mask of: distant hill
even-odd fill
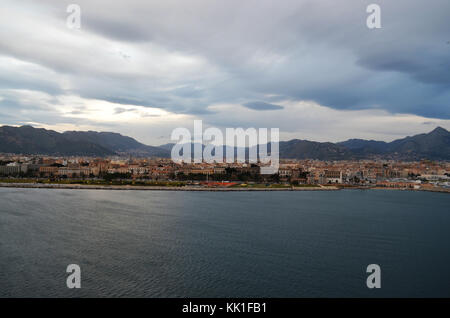
[[[67,155],[103,156],[114,155],[115,152],[101,145],[91,142],[72,140],[67,139],[63,134],[50,130],[34,128],[30,126],[15,127],[3,126],[0,129],[0,152],[6,153],[29,154]]]
[[[3,126],[0,129],[0,152],[7,153],[32,154],[42,154],[68,156],[96,156],[127,155],[153,157],[170,157],[170,151],[156,147],[148,146],[138,142],[135,139],[115,133],[89,131],[85,132],[72,131],[60,133],[50,130],[35,128],[28,126],[17,127]]]
[[[169,143],[165,144],[158,146],[159,148],[164,149],[170,152],[172,149],[172,147],[176,144],[174,143]]]
[[[387,152],[401,159],[404,158],[412,158],[417,159],[426,158],[438,160],[450,160],[450,132],[443,128],[439,127],[427,134],[419,134],[414,136],[396,140],[390,143],[388,143]]]
[[[116,133],[106,132],[101,132],[89,131],[85,132],[81,131],[70,131],[62,133],[69,141],[80,142],[85,142],[98,144],[116,153],[121,154],[145,157],[170,157],[170,150],[158,147],[150,146],[140,143],[133,138]]]
[[[4,126],[0,128],[0,152],[7,153],[34,154],[95,156],[128,155],[146,157],[170,157],[171,150],[174,144],[168,144],[157,147],[145,145],[130,137],[111,132],[79,131],[71,131],[60,133],[50,130],[34,128],[30,126],[15,127]],[[337,143],[325,142],[317,142],[295,139],[288,141],[279,142],[280,157],[288,159],[308,159],[331,160],[365,159],[378,158],[405,160],[418,160],[422,159],[439,160],[450,160],[450,132],[443,128],[439,127],[428,133],[411,136],[390,142],[358,139],[350,139],[346,141]],[[226,152],[224,147],[224,156]]]
[[[280,158],[293,159],[343,160],[356,159],[368,159],[379,158],[405,160],[418,160],[422,159],[439,160],[450,160],[450,133],[443,128],[439,127],[427,134],[421,134],[396,140],[392,142],[377,141],[373,140],[352,139],[342,142],[335,143],[327,142],[316,142],[296,139],[279,142],[279,148]],[[174,144],[168,144],[159,146],[170,151]],[[248,149],[246,149],[246,155],[248,155]],[[270,143],[268,147],[270,152]],[[225,147],[223,150],[225,155]],[[192,154],[193,149],[191,144]]]
[[[292,159],[307,159],[330,160],[335,160],[352,159],[355,157],[351,150],[347,147],[336,144],[329,142],[315,142],[311,141],[294,139],[289,141],[279,143],[279,150],[281,158]]]
[[[387,147],[388,143],[381,141],[370,140],[356,139],[349,139],[349,140],[342,142],[337,143],[337,145],[343,146],[357,153],[362,155],[367,154],[379,154],[387,152]]]
[[[393,142],[388,143],[380,141],[353,139],[338,143],[338,144],[351,150],[356,157],[368,157],[378,155],[389,158],[407,160],[418,160],[424,158],[436,160],[450,160],[450,132],[443,128],[438,127],[429,133],[425,134],[421,134],[392,141]]]

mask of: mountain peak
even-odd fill
[[[431,134],[436,135],[450,135],[450,132],[444,128],[443,128],[439,126],[437,127],[433,130],[429,133]]]

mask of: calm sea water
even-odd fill
[[[234,192],[230,193],[198,192],[10,189],[0,188],[0,297],[274,297],[407,297],[450,296],[450,195],[438,193],[371,190],[356,190],[321,192]],[[73,263],[81,266],[82,289],[70,291],[66,286],[66,266]],[[370,290],[366,287],[366,268],[368,264],[380,264],[382,289]]]

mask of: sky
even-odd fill
[[[430,131],[438,126],[450,129],[450,3],[446,0],[320,0],[219,0],[112,1],[92,0],[49,1],[3,0],[0,15],[0,125],[30,125],[59,131],[74,130],[112,131],[131,136],[146,144],[159,145],[169,142],[172,130],[181,126],[192,130],[194,120],[203,120],[203,127],[234,128],[280,128],[280,140],[299,139],[336,142],[352,138],[359,138],[389,141],[407,136]],[[378,4],[381,10],[381,28],[368,29],[366,7],[372,3]],[[80,28],[69,28],[67,6],[73,3],[81,8]]]

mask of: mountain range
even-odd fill
[[[169,157],[173,144],[162,145],[158,147],[145,145],[130,137],[116,133],[108,132],[82,131],[68,131],[63,133],[29,126],[14,127],[8,126],[0,126],[0,153],[31,154],[41,154],[67,156],[98,156],[129,155],[139,157]],[[407,137],[389,142],[358,139],[350,139],[346,141],[336,143],[326,142],[318,142],[296,139],[279,142],[280,158],[291,159],[345,160],[352,159],[369,159],[378,158],[404,160],[418,160],[422,159],[439,160],[450,160],[450,132],[443,128],[437,127],[431,132]]]
[[[83,131],[69,131],[61,133],[41,128],[34,128],[30,126],[13,127],[9,126],[2,126],[0,129],[0,152],[7,153],[32,154],[40,154],[70,156],[97,156],[128,155],[146,157],[170,157],[170,151],[158,147],[148,146],[141,143],[132,138],[117,133],[107,132]]]

